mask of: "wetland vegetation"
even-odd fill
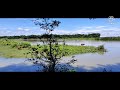
[[[0,50],[1,62],[3,62],[5,57],[12,60],[12,58],[15,58],[16,61],[12,61],[16,63],[17,59],[25,60],[23,59],[33,60],[33,64],[43,65],[44,68],[45,67],[49,71],[55,72],[55,66],[57,66],[59,61],[59,65],[60,64],[59,60],[63,60],[67,61],[67,57],[75,57],[77,58],[76,61],[78,60],[78,62],[74,65],[82,65],[82,63],[87,64],[86,66],[90,66],[94,64],[104,63],[105,64],[109,62],[110,63],[118,62],[119,58],[119,45],[120,37],[100,37],[100,33],[96,33],[80,34],[65,34],[63,35],[53,34],[50,32],[54,31],[55,27],[58,27],[60,22],[55,20],[48,23],[49,19],[45,19],[44,17],[42,22],[39,22],[39,18],[35,20],[35,25],[37,25],[46,32],[45,34],[37,35],[27,35],[13,36],[0,36]],[[18,28],[18,30],[25,31],[29,31],[29,29],[26,29]],[[69,62],[71,65],[71,61],[76,60],[74,59],[70,60],[70,58],[69,58],[70,62]],[[43,64],[42,61],[45,61],[44,66]],[[34,41],[37,44],[33,44]],[[104,52],[108,52],[106,53],[104,55]],[[38,62],[41,60],[41,61],[39,64]],[[114,61],[110,60],[113,59],[114,59]],[[46,44],[44,43],[47,42]],[[92,58],[91,56],[92,54]]]
[[[26,57],[26,53],[29,52],[30,49],[35,48],[40,51],[42,48],[43,50],[43,45],[40,45],[40,48],[37,47],[37,45],[31,45],[31,43],[26,41],[23,41],[19,39],[0,39],[0,53],[1,53],[0,55],[8,58],[24,58]],[[95,53],[104,52],[105,48],[104,50],[104,46],[97,46],[99,47],[91,46],[77,46],[69,45],[65,45],[64,48],[69,53],[66,55],[72,55],[86,53]],[[61,45],[59,45],[60,49],[61,49],[64,47]]]

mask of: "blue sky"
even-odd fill
[[[61,22],[60,26],[53,31],[54,34],[81,34],[96,33],[100,33],[102,37],[105,36],[120,36],[120,20],[119,18],[115,18],[115,21],[114,19],[113,24],[110,23],[108,18],[97,18],[93,20],[91,20],[88,18],[54,18],[55,20],[59,20]],[[32,22],[33,19],[36,19],[34,18],[0,18],[0,36],[4,36],[17,35],[32,35],[30,34],[39,35],[45,33],[45,31],[41,29]]]

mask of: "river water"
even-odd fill
[[[104,67],[107,71],[118,72],[120,71],[120,42],[118,41],[98,41],[82,40],[69,40],[71,41],[66,41],[66,44],[71,45],[78,45],[85,44],[87,46],[95,46],[104,45],[107,50],[107,52],[103,54],[94,53],[82,54],[74,55],[77,60],[74,64],[71,65],[71,67],[72,67],[78,72],[100,72],[104,70]],[[36,71],[37,67],[38,66],[33,66],[32,63],[24,61],[26,60],[26,59],[6,58],[0,58],[0,71],[11,71],[9,72],[14,71],[12,72],[17,71],[23,72],[24,71],[31,72]],[[64,57],[62,62],[66,61],[71,59],[71,57]],[[37,42],[38,41],[34,42],[32,42],[30,43],[34,45],[37,44],[42,44],[42,42]]]

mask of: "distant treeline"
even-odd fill
[[[110,41],[120,41],[120,37],[100,37],[102,38],[97,38],[97,40]]]
[[[74,38],[94,38],[94,40],[98,40],[111,41],[120,41],[120,37],[100,37],[100,34],[98,33],[93,33],[91,34],[79,34],[67,35],[69,34],[60,35],[54,34],[53,36],[56,38],[61,39]],[[25,36],[27,35],[15,36],[0,36],[0,40],[1,38],[14,39],[37,39],[46,38],[50,36],[46,34],[42,34],[44,35],[31,35]]]
[[[59,39],[66,38],[99,38],[100,36],[100,34],[98,33],[94,33],[90,34],[76,34],[70,35],[66,34],[64,35],[60,35],[54,34],[53,36],[56,38],[61,38]],[[46,38],[50,36],[46,34],[42,34],[44,35],[32,35],[24,36],[26,35],[16,36],[0,36],[0,38],[4,38],[13,39],[37,39]]]

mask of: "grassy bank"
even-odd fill
[[[0,56],[8,58],[25,58],[27,56],[23,53],[27,53],[29,50],[25,48],[25,49],[18,50],[17,48],[13,48],[9,46],[6,46],[0,45]]]
[[[23,58],[27,56],[24,54],[28,52],[30,47],[31,47],[31,44],[28,42],[22,41],[21,39],[15,40],[17,39],[0,39],[0,56],[1,56],[9,58]]]
[[[120,41],[120,37],[107,37],[93,38],[81,38],[77,37],[79,38],[64,38],[60,39],[62,38],[56,38],[61,41],[62,40],[89,40],[102,41]],[[40,39],[22,39],[20,40],[27,41],[40,41]],[[45,40],[47,39],[43,39],[41,40]]]
[[[100,39],[98,38],[65,38],[63,39],[57,38],[58,41],[62,41],[66,40],[64,41],[75,40],[95,40],[93,41],[98,40]],[[22,39],[20,40],[31,42],[39,41],[43,40],[46,41],[46,39]]]
[[[29,52],[32,47],[38,48],[36,47],[38,46],[31,46],[30,43],[24,41],[24,42],[20,40],[21,41],[17,40],[18,41],[14,40],[2,39],[0,41],[0,56],[6,57],[9,58],[25,58],[26,56],[25,52],[26,53]],[[105,48],[104,50],[104,46],[95,47],[93,46],[77,46],[67,45],[63,47],[64,46],[60,45],[61,51],[64,47],[68,53],[68,55],[80,54],[87,53],[97,53],[104,52]],[[43,46],[41,46],[41,48],[39,50],[43,49]],[[30,57],[30,56],[31,55],[27,56]]]
[[[120,37],[101,37],[99,38],[65,38],[65,40],[89,40],[102,41],[120,41]]]
[[[120,41],[120,37],[102,37],[97,40],[106,41]]]
[[[65,38],[65,40],[90,40],[103,41],[120,41],[120,37],[101,37],[99,38]]]
[[[101,53],[101,54],[106,51],[103,45],[97,47],[93,46],[75,46],[69,45],[64,47],[66,50],[67,48],[67,50],[70,56],[71,55],[78,54],[91,53]]]
[[[65,38],[65,40],[97,40],[97,38]]]

